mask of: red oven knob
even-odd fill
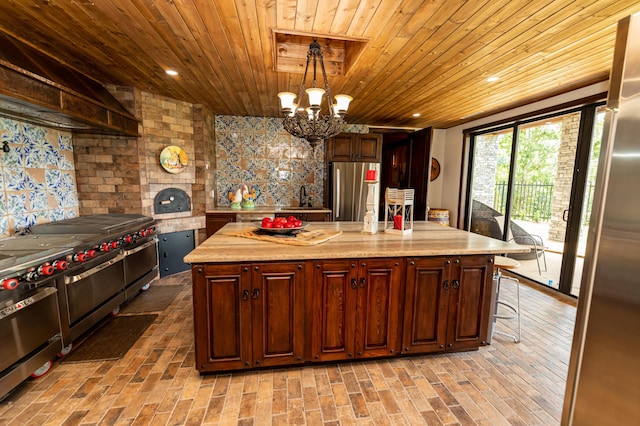
[[[90,258],[95,258],[97,255],[97,251],[94,249],[89,249],[85,251],[86,255]]]
[[[55,269],[52,265],[48,264],[43,264],[37,269],[37,273],[45,276],[52,275],[55,270]]]
[[[111,248],[113,249],[117,249],[119,246],[119,245],[118,241],[112,241],[109,243]]]
[[[154,229],[152,228],[148,228],[147,231],[147,235],[152,235],[154,231]]]
[[[128,235],[124,237],[124,241],[129,244],[130,243],[133,241],[133,237],[132,235]]]
[[[13,290],[18,287],[19,283],[18,279],[14,277],[15,278],[12,278],[6,279],[2,281],[2,287],[6,290]]]
[[[145,229],[139,231],[139,235],[142,237],[146,237],[147,235],[147,230]]]
[[[87,260],[88,259],[88,255],[87,254],[83,252],[80,252],[73,255],[73,259],[74,261],[83,262]]]
[[[64,260],[55,260],[52,264],[55,269],[60,271],[62,270],[66,270],[68,266],[68,262]]]
[[[108,252],[110,249],[110,244],[108,243],[101,243],[99,247],[99,250],[102,252]]]

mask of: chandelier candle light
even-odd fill
[[[307,60],[299,92],[297,96],[299,104],[295,104],[296,96],[293,92],[281,92],[277,94],[280,99],[282,112],[285,116],[283,123],[285,130],[295,137],[306,139],[313,149],[318,142],[332,137],[340,133],[346,123],[344,119],[351,101],[353,97],[343,94],[335,95],[335,104],[331,103],[332,99],[324,64],[320,45],[315,38],[310,45],[307,55]],[[313,86],[305,89],[305,84],[310,61],[313,61]],[[317,87],[317,65],[319,61],[324,83],[324,88]],[[325,92],[328,100],[328,115],[321,115],[322,102]],[[305,108],[303,92],[308,95],[308,106]]]

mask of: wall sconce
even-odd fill
[[[3,141],[2,151],[6,153],[10,152],[10,148],[8,144],[8,141]]]

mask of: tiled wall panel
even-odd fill
[[[15,231],[37,223],[44,223],[78,216],[78,199],[72,142],[70,133],[34,125],[6,118],[0,116],[0,142],[7,142],[10,152],[0,151],[0,235],[12,235]]]

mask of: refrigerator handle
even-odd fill
[[[336,191],[335,210],[335,218],[339,218],[340,214],[340,169],[336,167]]]

